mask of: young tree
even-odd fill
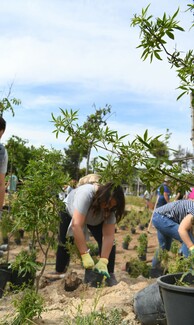
[[[59,198],[59,194],[64,184],[67,184],[70,180],[68,175],[64,173],[61,163],[61,153],[56,150],[48,150],[43,147],[37,149],[36,154],[29,162],[26,169],[26,177],[23,185],[19,191],[17,197],[13,202],[12,209],[11,211],[14,217],[15,225],[17,225],[18,229],[22,228],[29,234],[32,241],[32,247],[34,247],[36,242],[37,242],[43,254],[44,259],[41,271],[37,279],[37,289],[38,291],[40,278],[42,275],[46,266],[49,250],[55,244],[58,231],[59,221],[60,223],[59,213],[64,207],[64,203]],[[45,240],[44,245],[41,241],[41,236],[43,235]]]
[[[104,131],[107,124],[107,120],[111,113],[111,105],[107,105],[103,108],[95,109],[95,113],[88,116],[86,122],[83,123],[83,125],[73,124],[77,119],[77,115],[78,111],[74,112],[71,109],[70,111],[71,118],[67,110],[60,109],[61,113],[61,116],[56,117],[52,114],[53,121],[57,127],[55,131],[57,138],[59,132],[66,133],[66,131],[69,135],[67,139],[71,138],[72,144],[77,152],[79,152],[81,160],[84,156],[87,158],[86,169],[86,175],[89,171],[90,157],[92,148],[97,148],[97,143],[99,142],[99,138]]]

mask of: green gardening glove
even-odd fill
[[[88,253],[84,253],[86,254],[82,254],[81,256],[83,267],[86,269],[92,269],[94,265],[94,262],[90,254]]]
[[[105,278],[110,278],[110,275],[107,268],[108,263],[108,259],[104,258],[100,258],[100,259],[96,265],[95,264],[94,270],[103,275],[107,277]]]

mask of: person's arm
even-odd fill
[[[111,250],[113,245],[115,229],[115,225],[113,224],[103,224],[103,238],[102,247],[101,256],[97,264],[95,265],[94,270],[108,278],[110,278],[110,274],[109,274],[107,266],[109,261],[108,261]]]
[[[0,209],[1,211],[4,204],[5,192],[5,174],[0,173]]]
[[[103,239],[102,246],[101,257],[104,258],[109,259],[109,257],[113,244],[114,240],[115,228],[115,224],[103,224]]]
[[[180,192],[178,192],[175,197],[174,201],[175,201],[179,200],[180,194]]]
[[[167,203],[169,202],[169,193],[168,192],[164,192],[164,194],[163,195]]]
[[[85,234],[84,236],[83,228],[85,221],[85,216],[82,214],[76,209],[75,208],[72,219],[72,229],[74,237],[75,242],[78,249],[81,255],[85,253],[88,249],[86,243]]]
[[[94,265],[94,262],[91,256],[90,256],[88,248],[87,248],[85,236],[83,231],[83,227],[85,222],[85,216],[82,214],[76,209],[74,210],[72,221],[72,229],[74,237],[75,243],[80,253],[83,265],[85,269],[92,269]]]
[[[191,230],[192,226],[192,220],[193,216],[192,214],[188,214],[182,221],[180,224],[178,231],[181,238],[186,245],[189,249],[193,246],[194,246],[194,244],[190,238],[189,234],[189,230]]]

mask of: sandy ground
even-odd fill
[[[130,231],[118,229],[115,235],[117,250],[115,270],[115,274],[118,281],[118,285],[111,287],[93,288],[88,286],[82,282],[84,278],[84,271],[79,261],[71,261],[69,269],[64,278],[54,282],[49,282],[44,276],[41,281],[41,289],[39,291],[44,298],[46,310],[41,315],[40,319],[34,321],[34,324],[45,325],[62,325],[66,324],[66,320],[69,316],[73,318],[79,313],[87,314],[94,310],[102,310],[102,308],[109,310],[116,308],[122,311],[123,320],[132,325],[139,324],[133,311],[133,298],[135,293],[156,281],[153,279],[146,279],[141,276],[136,279],[131,278],[128,273],[123,270],[126,263],[131,257],[136,257],[137,255],[135,248],[137,244],[137,239],[142,231],[137,229],[136,235],[133,235],[128,250],[124,250],[122,247],[122,238]],[[7,319],[14,313],[13,306],[11,302],[13,298],[13,294],[9,294],[0,299],[0,320]],[[64,289],[65,278],[74,271],[77,277],[81,279],[81,283],[76,290],[69,292]],[[157,244],[155,228],[151,227],[148,236],[148,244],[147,263],[150,263]],[[47,265],[45,273],[46,274],[50,271],[54,271],[55,256],[53,251],[49,257],[49,265]],[[17,254],[21,247],[12,244],[10,258]],[[24,237],[22,243],[22,247],[28,246],[28,239]],[[94,241],[92,237],[90,241]]]

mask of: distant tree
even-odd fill
[[[24,172],[27,165],[31,156],[30,152],[30,148],[25,145],[29,142],[26,140],[24,140],[18,137],[13,135],[7,142],[5,146],[7,149],[9,155],[8,168],[8,172],[12,172],[22,178],[23,177],[25,172]]]
[[[30,147],[26,144],[28,144],[28,140],[21,139],[20,137],[13,135],[7,142],[5,146],[8,152],[9,157],[8,164],[8,172],[14,173],[20,178],[21,178],[25,177],[26,169],[30,159],[34,159],[35,155],[35,152],[38,150],[33,146]]]
[[[152,148],[150,150],[151,154],[152,154],[157,158],[163,157],[165,158],[169,158],[169,151],[167,146],[164,142],[157,140],[159,139],[155,139],[151,141],[151,144]]]
[[[190,170],[192,169],[194,159],[194,155],[192,153],[185,149],[180,146],[182,145],[179,145],[177,150],[173,152],[174,160],[176,162],[182,164],[183,169]]]
[[[72,180],[73,179],[78,180],[80,177],[80,171],[79,173],[80,167],[80,163],[82,159],[82,157],[80,153],[75,147],[73,144],[69,144],[71,145],[67,148],[64,148],[65,155],[63,161],[63,167],[64,171],[68,173]],[[81,156],[81,158],[79,157]]]

